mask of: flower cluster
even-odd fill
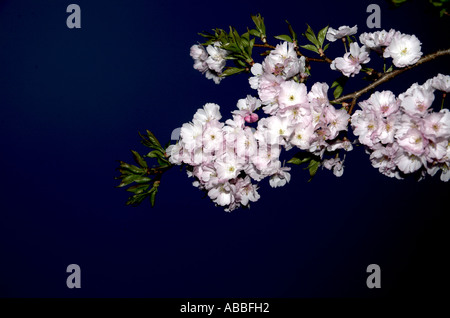
[[[341,138],[340,133],[347,130],[349,116],[344,108],[337,109],[329,103],[327,95],[328,87],[327,83],[315,83],[308,93],[305,84],[300,82],[307,77],[304,66],[304,57],[297,58],[293,44],[285,42],[276,47],[266,58],[262,64],[255,64],[251,70],[254,76],[249,79],[251,87],[257,90],[264,112],[271,116],[261,119],[258,123],[258,129],[255,135],[257,139],[263,139],[267,143],[276,143],[284,147],[288,150],[294,147],[307,151],[320,158],[327,152],[335,152],[341,149],[348,151],[352,150],[352,145],[345,137]],[[342,175],[342,161],[336,157],[332,159],[324,159],[324,167],[330,169],[338,176]],[[297,65],[294,72],[291,65]]]
[[[440,177],[442,181],[448,181],[450,177],[450,112],[446,109],[442,109],[438,112],[433,112],[431,107],[434,100],[434,90],[450,91],[450,77],[440,74],[421,85],[414,84],[405,92],[396,97],[391,91],[375,92],[369,99],[359,103],[362,110],[358,110],[352,115],[351,122],[354,134],[359,137],[359,142],[365,145],[373,166],[385,175],[401,179],[405,174],[416,173],[422,178],[427,174],[433,175],[442,170]]]
[[[206,78],[211,79],[218,85],[223,78],[221,75],[226,63],[226,56],[228,55],[228,51],[221,48],[221,44],[219,42],[215,42],[213,45],[209,45],[205,48],[201,45],[193,45],[190,49],[190,54],[194,61],[194,68],[201,72],[205,74]]]
[[[340,71],[344,75],[348,77],[352,77],[359,73],[361,69],[361,64],[365,64],[370,61],[369,54],[371,50],[383,55],[384,58],[391,58],[394,65],[401,68],[414,64],[419,60],[422,55],[421,48],[421,42],[413,35],[402,34],[401,32],[392,29],[388,32],[384,30],[371,33],[362,33],[359,38],[360,42],[364,45],[360,47],[356,41],[349,44],[349,52],[346,52],[344,56],[334,59],[330,65],[331,69]],[[335,41],[340,38],[357,33],[357,26],[350,28],[346,26],[341,26],[338,31],[329,27],[326,37],[329,41]]]
[[[237,103],[238,110],[233,111],[233,118],[222,123],[219,105],[209,103],[195,113],[192,122],[183,124],[178,142],[167,149],[171,164],[187,164],[189,175],[196,178],[194,185],[207,192],[209,196],[217,205],[224,206],[227,211],[231,211],[240,206],[246,206],[259,199],[258,188],[254,181],[258,182],[270,176],[270,186],[277,187],[285,185],[290,179],[289,168],[283,166],[280,160],[280,154],[283,147],[287,150],[294,148],[304,150],[323,160],[323,166],[333,171],[339,177],[343,172],[343,162],[337,154],[340,149],[347,151],[352,149],[351,142],[339,133],[347,130],[350,117],[344,108],[337,109],[329,103],[327,95],[328,87],[327,83],[315,83],[309,92],[305,84],[300,82],[308,76],[305,70],[305,58],[297,56],[292,43],[284,42],[276,47],[265,59],[262,64],[256,64],[252,67],[253,77],[249,79],[251,87],[258,91],[259,98],[248,96]],[[260,107],[269,116],[260,119],[256,112]],[[251,128],[246,125],[257,122],[257,129]],[[333,158],[324,158],[325,153],[333,153]]]
[[[283,174],[284,170],[278,160],[279,149],[269,149],[262,144],[258,144],[250,127],[246,127],[244,117],[238,114],[224,123],[220,121],[221,117],[219,105],[208,103],[196,112],[192,122],[183,124],[180,135],[180,140],[174,145],[168,146],[167,151],[171,163],[179,165],[183,163],[189,165],[188,174],[196,178],[194,185],[207,192],[209,196],[217,205],[224,206],[227,211],[231,211],[240,206],[248,206],[250,201],[254,202],[259,199],[258,186],[252,183],[250,176],[254,179],[259,180],[265,176],[277,173]],[[238,102],[241,108],[250,109],[257,102],[255,98],[249,97]],[[249,103],[246,107],[242,107],[242,103]]]
[[[371,33],[364,33],[360,35],[360,42],[364,44],[367,47],[381,54],[382,53],[384,58],[392,58],[394,65],[401,68],[415,64],[422,55],[421,48],[421,43],[415,35],[402,34],[401,32],[392,29],[388,32],[384,30]]]

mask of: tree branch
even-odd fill
[[[435,59],[442,56],[450,55],[450,48],[445,50],[441,50],[434,53],[429,54],[425,56],[420,59],[413,65],[387,73],[381,75],[379,79],[374,82],[366,87],[353,93],[340,97],[331,101],[333,103],[341,103],[346,100],[352,99],[352,104],[349,110],[349,115],[353,110],[354,105],[359,97],[364,94],[385,82],[389,81],[398,75],[402,73],[415,67]]]

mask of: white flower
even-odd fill
[[[284,145],[284,138],[289,137],[292,131],[289,125],[289,118],[285,117],[281,118],[277,116],[272,116],[267,119],[266,141],[271,145],[276,144]]]
[[[308,99],[310,102],[320,106],[327,105],[329,104],[329,102],[327,94],[329,86],[325,83],[316,82],[311,88],[310,92],[308,94]]]
[[[258,63],[256,63],[252,66],[251,71],[251,73],[255,76],[253,76],[249,78],[249,83],[252,89],[258,89],[259,85],[259,80],[263,72],[262,64]]]
[[[438,74],[436,77],[432,78],[431,83],[432,87],[438,90],[448,93],[450,92],[450,76],[448,75]]]
[[[257,185],[253,185],[249,176],[247,176],[243,179],[238,177],[238,181],[236,183],[236,198],[239,203],[245,206],[247,206],[251,200],[251,202],[256,202],[260,197],[260,196],[257,191],[258,187]]]
[[[337,40],[346,36],[352,35],[357,33],[357,25],[355,25],[355,26],[351,28],[347,26],[340,26],[338,30],[329,27],[326,35],[326,39],[331,42],[333,42]]]
[[[208,45],[206,49],[207,53],[208,51],[209,56],[206,61],[208,65],[209,69],[213,70],[219,74],[223,71],[222,70],[226,63],[226,59],[224,58],[228,55],[228,51],[225,50],[220,48],[220,43],[214,43],[214,45]]]
[[[423,131],[425,136],[429,139],[436,141],[440,138],[446,138],[446,139],[450,138],[450,113],[447,109],[443,109],[438,113],[434,112],[429,114],[424,118],[423,123]]]
[[[350,43],[350,52],[345,53],[344,57],[339,57],[332,61],[330,65],[331,69],[341,71],[345,76],[349,77],[358,74],[361,68],[360,64],[364,64],[370,62],[369,54],[369,50],[363,45],[361,48],[356,42]]]
[[[421,43],[416,36],[397,33],[394,37],[389,45],[385,50],[383,56],[386,58],[391,57],[395,66],[401,68],[410,65],[415,64],[419,60],[422,55],[421,48]]]
[[[278,103],[281,109],[288,107],[302,104],[307,103],[307,90],[305,84],[301,83],[297,83],[294,81],[288,81],[280,84],[280,92],[278,98]]]
[[[426,87],[416,85],[407,90],[407,92],[400,95],[399,98],[401,101],[401,106],[407,114],[412,116],[416,115],[421,116],[425,115],[428,111],[433,102],[435,97],[432,90],[424,88]]]
[[[221,128],[215,126],[211,126],[206,129],[203,134],[203,149],[204,149],[206,153],[212,153],[212,152],[220,150],[223,144],[223,133]]]
[[[224,183],[220,183],[215,187],[209,190],[208,194],[211,199],[217,204],[221,206],[226,206],[231,204],[234,203],[235,197],[234,198],[235,190],[235,186],[231,184],[228,182]]]
[[[291,168],[289,167],[281,167],[281,163],[279,160],[276,164],[277,168],[275,174],[272,175],[269,182],[272,188],[273,187],[274,188],[283,186],[290,181],[291,175],[287,172],[291,170]]]
[[[405,150],[409,153],[412,154],[419,156],[423,154],[428,143],[428,141],[422,134],[418,129],[409,129],[407,133],[402,136],[402,137],[397,139],[399,145]]]
[[[180,133],[184,148],[190,151],[195,149],[196,148],[201,147],[201,140],[203,131],[203,127],[201,123],[199,121],[195,120],[191,123],[185,123],[182,127]]]
[[[400,170],[405,173],[412,173],[418,170],[419,170],[422,165],[422,161],[419,157],[415,155],[411,155],[407,153],[399,151],[397,156],[396,156],[394,160]]]
[[[236,178],[239,173],[241,169],[241,165],[238,162],[236,157],[231,155],[225,155],[221,157],[223,158],[216,159],[214,166],[216,169],[219,179],[224,180],[230,180]]]
[[[368,101],[368,106],[377,114],[381,116],[386,117],[393,113],[397,111],[399,107],[399,103],[396,98],[394,94],[390,91],[385,91],[379,92],[377,91],[371,95]]]
[[[388,32],[384,30],[378,31],[371,33],[362,33],[359,38],[360,42],[366,46],[367,47],[378,52],[382,52],[382,47],[387,47],[391,42],[393,38],[397,32],[393,29],[389,29],[391,30]]]
[[[348,121],[350,117],[346,110],[342,108],[338,110],[333,106],[326,106],[324,114],[326,123],[328,124],[329,133],[327,136],[328,139],[335,139],[340,131],[347,131],[348,127]]]
[[[207,103],[200,109],[198,109],[193,118],[202,124],[205,124],[211,121],[219,120],[221,119],[220,106],[214,103]]]
[[[293,135],[290,141],[291,144],[296,146],[301,149],[306,150],[311,146],[311,142],[313,138],[314,134],[314,128],[312,124],[306,125],[305,125],[301,123],[295,127]]]

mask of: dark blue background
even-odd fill
[[[234,109],[238,99],[256,93],[249,88],[246,75],[227,78],[218,86],[193,69],[189,51],[191,45],[202,40],[196,32],[233,25],[242,33],[251,23],[250,15],[260,12],[265,18],[270,41],[276,43],[270,36],[287,33],[286,18],[300,34],[308,22],[316,31],[328,24],[333,27],[358,24],[359,33],[366,31],[366,8],[369,3],[379,3],[382,11],[382,28],[392,28],[417,36],[422,41],[424,54],[449,47],[448,18],[441,19],[422,1],[414,1],[394,11],[383,1],[290,1],[286,2],[234,1],[219,2],[189,1],[158,3],[151,1],[1,1],[0,8],[0,297],[257,297],[390,296],[438,294],[448,281],[444,258],[447,253],[447,222],[449,185],[434,178],[420,182],[387,178],[371,167],[369,159],[360,146],[347,155],[344,177],[336,178],[328,170],[321,170],[309,184],[307,172],[299,168],[293,171],[291,184],[272,190],[265,179],[261,184],[261,199],[249,209],[227,213],[216,207],[195,188],[184,173],[174,168],[164,176],[154,210],[147,201],[137,208],[126,207],[127,192],[116,188],[117,160],[131,161],[130,148],[144,152],[137,133],[149,128],[165,143],[173,129],[190,120],[197,109],[207,102],[219,103],[225,118]],[[450,74],[449,59],[445,58],[402,75],[379,89],[390,89],[399,94],[415,82],[421,83],[438,73]],[[370,291],[366,286],[366,267],[374,262],[382,268],[382,289]],[[66,266],[74,263],[82,266],[81,289],[66,288]],[[66,7],[73,2],[81,5],[82,29],[68,29]],[[326,81],[330,84],[338,75],[326,65],[314,65],[310,82]],[[330,58],[343,55],[343,48],[338,42],[329,51]],[[360,80],[349,81],[348,92],[362,85]]]

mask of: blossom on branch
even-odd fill
[[[343,38],[347,36],[353,35],[357,33],[357,25],[353,26],[355,27],[341,26],[337,30],[330,27],[329,27],[326,35],[326,39],[331,42],[333,42],[339,39]]]
[[[332,61],[330,65],[331,69],[341,71],[343,75],[349,77],[358,74],[361,69],[361,64],[365,64],[370,61],[369,54],[369,49],[365,46],[360,47],[356,42],[350,43],[350,52],[345,53],[344,57],[339,57]]]
[[[402,34],[398,31],[393,37],[390,43],[385,50],[382,56],[386,58],[392,57],[394,66],[402,68],[406,66],[415,64],[419,59],[422,55],[421,48],[421,43],[415,35]]]

